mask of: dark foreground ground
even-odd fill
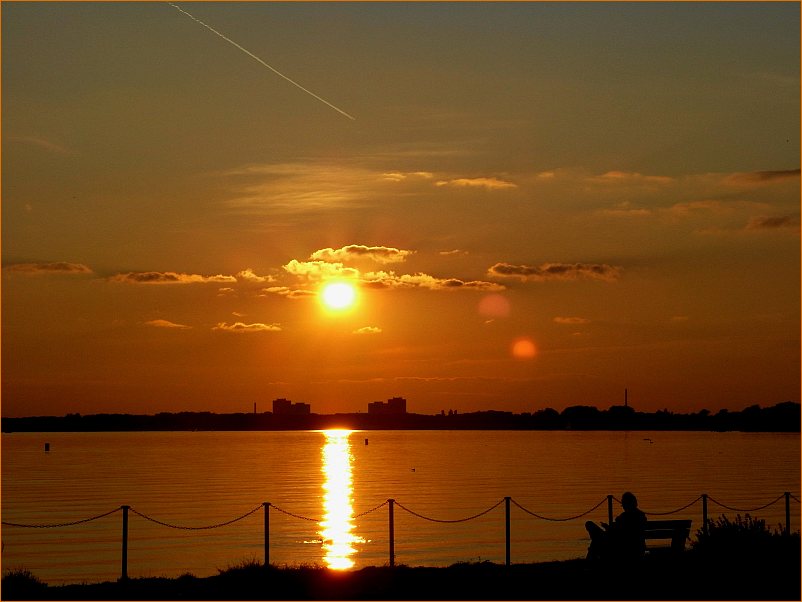
[[[215,576],[200,578],[188,575],[177,578],[137,578],[124,581],[76,585],[48,586],[29,576],[5,576],[1,594],[3,600],[800,600],[800,559],[797,551],[780,559],[774,558],[717,561],[687,553],[677,558],[647,558],[636,566],[601,566],[582,559],[554,562],[506,566],[489,563],[463,563],[444,568],[418,567],[370,567],[355,571],[339,572],[317,567],[266,567],[254,563],[228,569]]]

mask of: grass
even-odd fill
[[[186,574],[176,578],[134,578],[123,581],[48,587],[29,573],[21,571],[3,576],[2,600],[800,600],[800,574],[799,553],[778,565],[747,568],[709,563],[691,550],[675,558],[645,558],[635,571],[630,567],[594,565],[584,559],[505,566],[488,562],[460,563],[445,568],[400,566],[368,567],[355,571],[339,572],[316,566],[279,567],[248,562],[220,571],[218,575],[201,578]]]

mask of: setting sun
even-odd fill
[[[350,307],[356,302],[356,291],[353,285],[342,282],[335,282],[324,286],[321,293],[322,302],[328,308],[334,310],[342,310]]]

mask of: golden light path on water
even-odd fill
[[[352,482],[351,453],[348,438],[352,431],[346,430],[323,430],[326,440],[322,450],[322,469],[325,479],[323,486],[324,517],[320,524],[320,536],[324,553],[324,561],[330,569],[348,569],[353,567],[355,563],[352,557],[357,551],[352,544],[365,541],[353,533]]]

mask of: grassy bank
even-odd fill
[[[2,600],[395,600],[800,600],[800,558],[797,544],[796,552],[779,557],[714,559],[691,551],[677,557],[647,558],[636,566],[599,565],[580,559],[566,561],[506,566],[490,563],[462,563],[443,568],[421,567],[369,567],[354,571],[340,572],[318,567],[279,567],[248,563],[227,569],[214,576],[201,578],[187,575],[176,578],[135,578],[124,581],[74,585],[47,586],[31,575],[18,571],[3,578]]]

